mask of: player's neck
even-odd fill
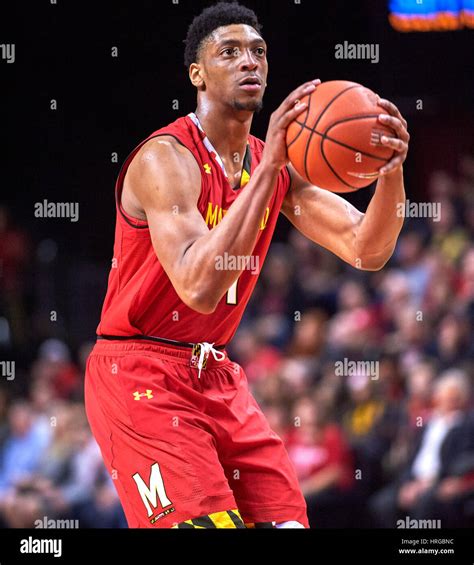
[[[207,106],[203,104],[199,104],[195,112],[199,119],[203,129],[212,144],[224,162],[235,162],[235,156],[237,153],[242,160],[245,152],[252,121],[253,113],[243,111],[239,113],[233,112],[229,113],[216,108]]]

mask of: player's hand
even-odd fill
[[[299,116],[307,107],[307,103],[301,103],[300,99],[314,91],[321,81],[317,79],[312,81],[305,83],[293,91],[283,102],[276,111],[272,113],[269,123],[261,164],[280,170],[289,162],[287,151],[286,138],[287,129],[291,122]]]
[[[381,141],[382,145],[389,147],[395,151],[394,157],[383,167],[379,170],[379,174],[383,176],[390,174],[399,169],[403,164],[407,156],[410,136],[407,130],[407,123],[396,106],[392,102],[378,97],[378,104],[383,107],[387,111],[389,115],[381,114],[378,119],[381,123],[389,127],[395,131],[397,137],[387,136],[382,136]]]

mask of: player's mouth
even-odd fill
[[[250,76],[252,77],[247,77],[243,79],[239,82],[239,87],[244,90],[250,92],[257,92],[261,90],[262,86],[261,82],[259,78],[255,76]]]

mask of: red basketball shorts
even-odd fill
[[[197,369],[190,366],[190,350],[158,345],[152,342],[98,340],[87,361],[85,388],[86,410],[90,426],[115,485],[130,527],[208,527],[243,527],[242,519],[245,524],[296,521],[308,527],[305,501],[301,493],[294,470],[281,439],[271,430],[264,415],[249,391],[246,377],[241,367],[226,356],[219,362],[210,355],[199,379]]]

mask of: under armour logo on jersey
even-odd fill
[[[206,163],[205,165],[204,163],[204,167],[206,174],[209,174],[210,175],[212,170],[210,165]]]
[[[145,397],[148,399],[154,398],[153,397],[152,390],[147,389],[146,392],[142,393],[140,393],[137,391],[133,393],[134,399],[134,400],[138,401],[139,400],[143,397]]]

